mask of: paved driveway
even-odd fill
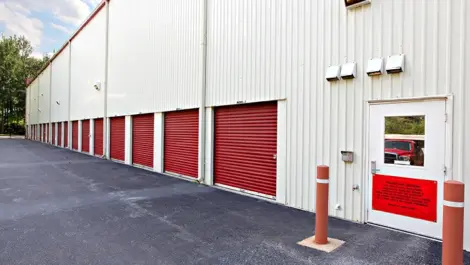
[[[313,226],[313,214],[161,175],[30,141],[28,140],[0,140],[0,264],[10,265],[21,264],[67,265],[76,264],[118,265],[151,264],[385,264],[440,264],[440,244],[435,242],[379,228],[334,219],[330,219],[330,235],[346,241],[345,245],[333,253],[328,254],[296,245],[297,242],[311,235]],[[467,252],[467,265],[470,257]]]

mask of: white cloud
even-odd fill
[[[14,35],[22,35],[29,39],[34,49],[37,50],[45,39],[43,39],[43,31],[44,23],[51,23],[52,28],[71,34],[72,30],[66,24],[76,27],[82,23],[91,12],[90,6],[95,6],[101,0],[0,0],[0,24],[4,24],[6,31],[2,33],[7,36]],[[35,11],[49,16],[48,20],[55,20],[63,23],[53,23],[50,21],[41,21],[34,17]]]
[[[36,52],[34,52],[29,56],[32,57],[39,59],[43,59],[45,54],[38,52],[34,51]],[[53,55],[53,53],[51,52],[49,53],[45,53],[50,57],[54,56]]]
[[[72,32],[72,30],[71,30],[66,27],[62,25],[61,25],[51,22],[50,24],[52,28],[56,29],[70,35]]]
[[[22,35],[28,38],[34,48],[37,48],[41,43],[42,34],[43,28],[43,23],[39,20],[35,18],[29,17],[29,10],[25,8],[17,3],[12,3],[7,2],[3,3],[0,3],[0,24],[2,21],[5,25],[5,34],[7,36],[16,34],[18,35]]]
[[[24,14],[29,15],[31,13],[30,10],[24,7],[18,3],[16,2],[6,2],[5,4],[13,11],[19,12]]]
[[[20,6],[27,7],[31,10],[41,12],[49,12],[53,14],[56,18],[63,22],[78,25],[88,16],[91,10],[84,0],[47,0],[43,1],[33,0],[3,0],[7,2],[15,3]]]
[[[101,0],[85,0],[88,4],[94,8],[95,7],[100,3],[103,1]]]
[[[31,54],[32,55],[30,56],[38,59],[42,59],[44,56],[42,53],[38,52],[34,52]]]

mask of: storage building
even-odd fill
[[[28,87],[26,120],[29,138],[135,166],[309,211],[315,212],[315,166],[323,164],[330,166],[330,215],[355,222],[375,224],[434,238],[441,239],[443,193],[443,181],[450,179],[467,182],[466,199],[470,202],[470,150],[470,91],[470,5],[467,1],[441,0],[418,1],[402,0],[315,0],[269,0],[247,1],[219,0],[104,0]],[[465,211],[465,248],[470,251],[470,206]]]

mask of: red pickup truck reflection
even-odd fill
[[[384,163],[389,164],[407,164],[417,166],[424,166],[424,153],[422,149],[418,144],[417,141],[411,140],[393,139],[386,139],[384,147]]]

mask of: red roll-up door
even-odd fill
[[[65,123],[64,121],[64,147],[67,148],[69,147],[69,139],[68,134],[69,136],[68,128],[69,130],[69,124],[67,120]]]
[[[62,146],[62,124],[60,121],[58,124],[57,122],[58,130],[58,135],[57,144],[58,146]]]
[[[56,138],[55,140],[56,132],[56,123],[52,123],[52,139],[51,141],[52,145],[56,145]]]
[[[46,143],[47,141],[47,124],[43,124],[43,142]]]
[[[165,113],[164,130],[164,170],[167,172],[174,173],[189,177],[197,178],[198,174],[198,126],[199,120],[198,109],[194,110],[171,112]]]
[[[82,123],[82,152],[89,153],[90,151],[89,145],[90,139],[90,120],[83,120]]]
[[[125,117],[115,117],[110,119],[110,157],[117,160],[124,161],[125,159]]]
[[[277,142],[277,103],[270,103],[265,103],[223,107],[215,109],[215,155],[214,159],[215,163],[214,170],[215,183],[272,196],[276,196],[276,164]]]
[[[45,124],[44,125],[44,141],[45,143],[49,143],[49,124],[47,123]]]
[[[103,119],[95,119],[94,122],[94,152],[95,156],[102,156],[103,154],[103,142],[104,140],[103,135],[104,129],[103,125],[104,125]]]
[[[72,121],[72,149],[74,150],[78,150],[78,133],[79,135],[78,126],[78,121]]]
[[[136,115],[132,117],[132,156],[133,164],[135,164],[153,168],[154,150],[154,113],[150,114]]]

